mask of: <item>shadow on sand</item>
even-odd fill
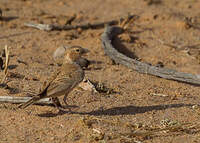
[[[122,115],[133,115],[147,112],[155,110],[164,110],[172,108],[190,107],[194,105],[192,104],[169,104],[165,105],[161,105],[145,106],[137,107],[139,106],[131,106],[118,107],[114,107],[109,109],[103,110],[97,110],[89,112],[66,112],[68,111],[64,112],[52,113],[46,113],[38,114],[38,116],[43,117],[54,117],[59,115],[70,114],[90,115],[97,116],[105,115],[109,116]]]

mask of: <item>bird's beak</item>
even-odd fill
[[[84,48],[83,49],[83,54],[85,54],[89,52],[89,50]]]

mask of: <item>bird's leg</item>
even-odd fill
[[[63,101],[65,104],[65,105],[69,106],[67,107],[70,112],[71,112],[71,108],[70,108],[68,103],[67,102],[67,97],[68,93],[64,95]]]
[[[59,113],[66,112],[65,108],[63,108],[58,98],[59,97],[53,97],[52,99],[53,103],[58,110]],[[70,112],[72,111],[68,109],[67,113],[68,112]]]
[[[67,102],[67,94],[65,94],[63,100],[64,103],[68,106],[69,106]]]
[[[66,112],[65,108],[63,107],[62,106],[58,98],[59,97],[53,97],[52,99],[53,103],[55,106],[59,111],[60,112]],[[68,108],[67,112],[71,112],[71,110],[72,109]]]
[[[52,99],[53,103],[55,106],[56,107],[62,107],[62,106],[58,98],[57,97],[53,97]]]

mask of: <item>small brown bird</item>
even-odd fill
[[[20,105],[19,108],[25,108],[43,98],[52,98],[54,103],[56,107],[60,106],[60,103],[57,97],[63,95],[65,95],[65,98],[69,93],[69,92],[73,90],[73,88],[77,86],[84,78],[84,72],[80,66],[80,65],[77,64],[76,61],[81,58],[82,55],[88,52],[88,50],[80,47],[78,46],[72,46],[66,50],[62,65],[60,69],[50,77],[50,79],[46,81],[43,85],[41,92],[25,103]]]

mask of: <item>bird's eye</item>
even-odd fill
[[[76,49],[76,52],[80,52],[80,49]]]

